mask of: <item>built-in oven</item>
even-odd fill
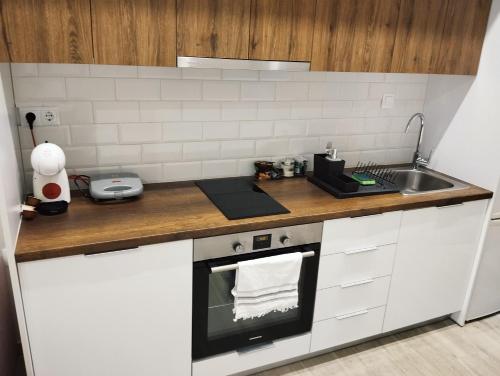
[[[233,350],[238,350],[272,341],[276,339],[311,331],[314,307],[322,231],[322,223],[301,225],[198,239],[194,240],[193,292],[192,357],[197,359]],[[235,285],[235,277],[238,262],[300,251],[303,257],[298,288],[299,298],[297,308],[282,312],[272,312],[258,318],[234,321],[234,298],[231,292]]]

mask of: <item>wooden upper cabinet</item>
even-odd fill
[[[448,0],[402,0],[399,14],[399,18],[394,49],[391,68],[390,72],[421,73],[434,73],[435,67],[441,44],[447,8]]]
[[[176,66],[176,7],[175,0],[92,0],[92,19],[95,63],[100,64],[163,66]]]
[[[451,74],[476,74],[478,67],[487,25],[491,4],[491,0],[449,0],[444,23],[444,28],[440,47],[436,62],[433,67],[432,73]]]
[[[0,62],[9,62],[10,58],[5,37],[5,31],[4,31],[2,19],[1,14],[1,8],[0,10]]]
[[[177,0],[177,52],[178,56],[189,56],[219,58],[247,59],[249,47],[250,0]]]
[[[252,0],[252,8],[250,32],[250,59],[262,60],[311,61],[312,43],[316,5],[316,1],[308,0]]]
[[[311,69],[316,70],[346,71],[359,72],[390,72],[400,5],[400,0],[318,0],[317,6]]]
[[[92,44],[90,10],[89,0],[2,0],[1,3],[7,42],[12,62],[70,63],[92,63]]]

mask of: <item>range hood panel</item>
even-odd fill
[[[177,67],[202,68],[235,69],[254,70],[286,71],[310,71],[310,63],[304,62],[269,61],[253,60],[226,59],[212,58],[185,57],[177,57]]]

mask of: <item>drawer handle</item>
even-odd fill
[[[369,311],[368,309],[364,309],[364,310],[359,311],[343,315],[336,316],[335,318],[339,320],[341,320],[357,316],[363,315],[368,313]]]
[[[465,204],[463,201],[462,203],[447,205],[437,205],[436,208],[439,209],[443,209],[455,207],[464,206]]]
[[[259,351],[266,350],[276,347],[273,341],[269,341],[259,344],[238,349],[236,351],[239,355],[243,355]]]
[[[372,246],[374,247],[370,247],[353,250],[344,251],[343,253],[347,255],[357,254],[362,253],[374,251],[375,251],[379,248],[376,246]]]
[[[372,277],[371,279],[369,279],[358,281],[342,284],[340,286],[342,289],[361,285],[372,283],[375,281]]]

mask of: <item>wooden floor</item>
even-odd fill
[[[378,376],[459,376],[463,375],[500,376],[500,314],[477,321],[469,323],[464,327],[460,327],[449,320],[443,321],[341,350],[316,357],[257,374],[261,376],[359,376],[363,375]]]

